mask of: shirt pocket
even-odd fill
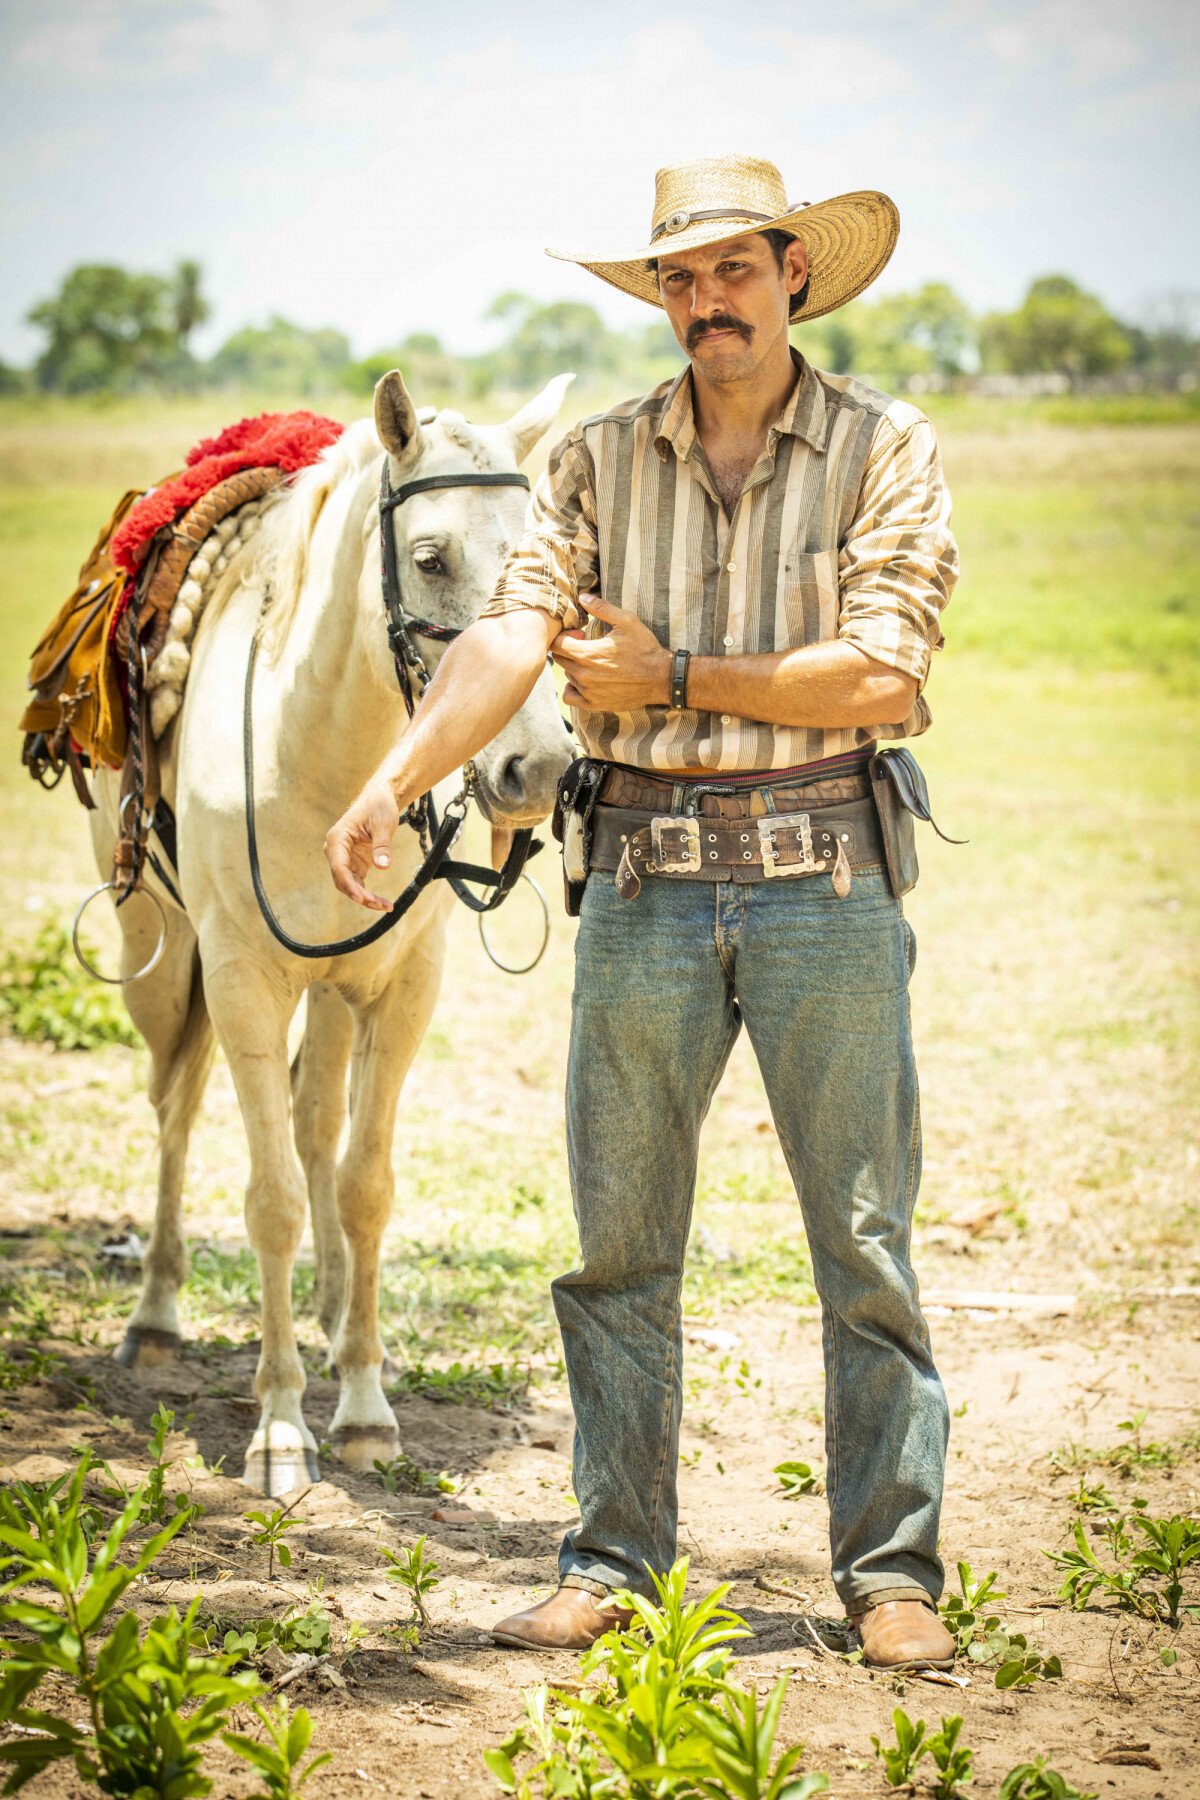
[[[780,567],[776,598],[775,649],[780,650],[835,640],[838,634],[840,602],[837,550],[814,553],[789,552]]]

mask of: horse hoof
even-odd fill
[[[120,1366],[126,1368],[136,1367],[143,1368],[159,1366],[177,1358],[181,1352],[182,1341],[179,1333],[159,1328],[129,1324],[122,1343],[113,1353],[114,1360]]]
[[[400,1436],[398,1428],[393,1427],[390,1432],[385,1424],[350,1425],[335,1426],[330,1439],[334,1453],[342,1463],[357,1472],[370,1472],[377,1462],[389,1464],[400,1452]]]
[[[315,1447],[306,1441],[296,1426],[286,1421],[277,1420],[256,1430],[246,1456],[243,1473],[244,1484],[273,1498],[279,1498],[303,1486],[320,1481],[322,1477]]]

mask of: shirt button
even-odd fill
[[[731,562],[727,564],[727,571],[731,574],[736,572],[737,567],[736,563],[731,561]]]
[[[731,715],[723,714],[721,717],[722,724],[727,725],[731,723],[732,721]]]
[[[734,645],[734,638],[732,634],[726,633],[723,639],[723,644],[727,647]]]

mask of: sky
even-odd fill
[[[542,254],[545,244],[619,257],[646,241],[656,167],[706,154],[743,150],[777,162],[792,201],[814,201],[857,188],[884,188],[900,206],[901,240],[876,293],[947,280],[974,308],[1011,307],[1038,273],[1068,272],[1126,317],[1141,317],[1171,294],[1200,292],[1200,7],[1184,0],[890,0],[663,0],[662,12],[640,0],[227,0],[0,0],[0,358],[27,363],[42,343],[23,315],[79,261],[107,261],[165,274],[182,256],[200,260],[214,314],[194,345],[207,353],[235,328],[279,313],[306,326],[338,325],[361,355],[427,329],[463,353],[493,342],[486,303],[502,290],[589,301],[615,326],[649,322],[646,305]]]

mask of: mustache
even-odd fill
[[[753,335],[753,327],[729,314],[720,312],[705,320],[696,320],[688,329],[686,335],[686,347],[690,350],[706,335],[713,331],[732,330],[739,334],[748,343]]]

